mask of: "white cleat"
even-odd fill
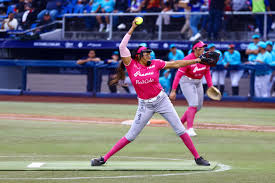
[[[187,129],[187,131],[186,131],[189,136],[196,136],[197,135],[193,128],[189,128],[191,129]]]

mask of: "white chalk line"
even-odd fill
[[[216,165],[220,167],[220,168],[215,170],[209,171],[199,171],[193,172],[177,173],[161,174],[143,175],[139,175],[119,176],[101,176],[81,177],[44,177],[32,178],[28,178],[22,177],[24,178],[16,177],[14,178],[10,177],[4,178],[6,177],[0,177],[0,180],[75,180],[94,179],[109,179],[136,178],[156,177],[179,176],[204,173],[210,173],[227,171],[231,169],[232,169],[232,167],[228,165],[220,164],[220,163]],[[154,159],[173,160],[185,160],[183,159],[178,159],[151,157],[137,157],[121,156],[117,156],[117,158],[130,158],[149,159]],[[44,156],[52,157],[54,157],[50,155],[46,155]],[[17,157],[15,156],[4,156],[7,157]],[[27,157],[25,156],[16,156],[19,157]],[[33,156],[26,156],[29,157],[35,157]],[[35,156],[38,157],[43,157],[41,156]]]

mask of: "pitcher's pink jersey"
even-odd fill
[[[175,77],[172,88],[175,89],[177,88],[180,78],[184,75],[190,78],[195,79],[201,79],[204,75],[207,82],[208,87],[210,87],[213,85],[210,71],[210,66],[207,66],[199,63],[195,63],[197,64],[194,64],[179,68]],[[184,58],[184,60],[189,60],[198,58],[193,54],[195,53],[191,53]]]
[[[154,97],[158,95],[163,88],[162,87],[159,82],[159,70],[163,69],[166,65],[165,61],[161,60],[152,60],[150,66],[145,66],[139,63],[139,62],[132,59],[129,65],[127,66],[125,65],[128,72],[128,74],[134,87],[139,98],[144,99],[149,99]]]

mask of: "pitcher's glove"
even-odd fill
[[[213,67],[214,65],[215,67],[219,59],[220,54],[217,52],[213,51],[209,51],[207,52],[206,52],[199,57],[201,60],[201,62],[199,63],[206,65],[212,66]]]
[[[213,87],[208,88],[206,92],[209,98],[211,98],[213,100],[221,100],[221,96],[222,97],[220,92],[216,87],[212,86]]]

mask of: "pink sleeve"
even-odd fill
[[[211,88],[209,87],[213,86],[211,75],[210,71],[210,67],[208,65],[208,67],[205,74],[205,78],[207,82],[208,87]]]
[[[120,54],[121,57],[130,57],[131,55],[131,54],[128,48],[127,49],[127,45],[131,37],[131,35],[127,33],[122,40],[119,46]]]
[[[172,89],[176,90],[178,86],[180,80],[184,73],[182,70],[183,69],[185,69],[183,68],[185,67],[181,68],[181,70],[179,69],[176,74],[173,82]]]
[[[154,60],[156,61],[155,64],[158,69],[159,70],[163,69],[165,67],[166,63],[165,61],[161,60]]]

